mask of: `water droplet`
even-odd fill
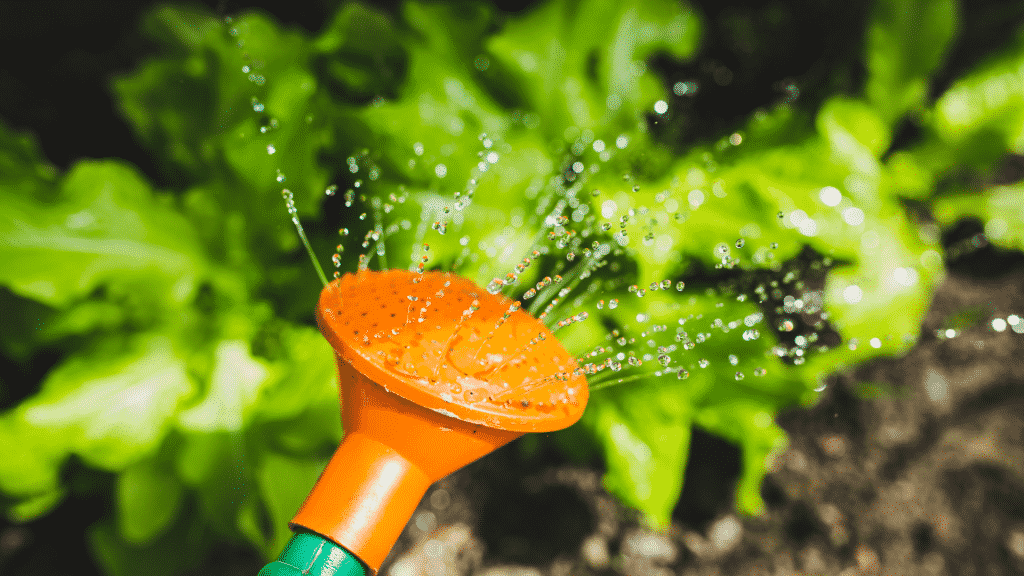
[[[685,282],[681,281],[678,281],[675,287],[678,292],[682,292],[684,290],[685,286]]]
[[[676,373],[678,379],[687,379],[689,376],[689,372],[685,369],[680,367]]]
[[[743,380],[745,376],[743,372],[741,372],[737,371],[735,374],[735,378],[737,381],[742,380]]]
[[[745,240],[743,238],[739,238],[741,239],[736,240],[735,245],[736,248],[743,248],[745,244]]]
[[[756,376],[763,376],[767,374],[767,370],[764,368],[759,367],[754,370],[755,377]]]
[[[255,97],[252,97],[251,100],[252,109],[256,112],[263,112],[265,108],[263,104]]]
[[[611,299],[608,304],[608,308],[610,309],[614,309],[618,307],[619,301],[616,299]]]
[[[268,155],[272,155],[276,153],[276,147],[272,144],[268,144],[266,148]]]
[[[703,358],[697,361],[700,368],[704,368],[708,367],[710,363],[709,360]]]
[[[795,326],[792,320],[786,319],[780,322],[778,326],[778,330],[784,332],[789,332],[793,330]]]
[[[769,248],[773,250],[778,248],[779,244],[776,242],[772,242],[769,244]]]
[[[338,188],[337,184],[332,184],[325,189],[325,194],[328,196],[333,196],[335,195]]]

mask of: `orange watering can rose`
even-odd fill
[[[321,331],[334,348],[339,370],[345,438],[292,522],[293,528],[325,536],[356,556],[372,571],[377,571],[431,483],[528,432],[549,432],[570,426],[581,417],[588,398],[588,386],[581,368],[547,327],[507,297],[486,291],[470,281],[450,273],[364,270],[337,279],[322,291],[316,315]],[[295,555],[298,544],[285,551]]]

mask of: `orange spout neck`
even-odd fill
[[[518,437],[522,434],[468,423],[429,410],[393,394],[371,381],[338,356],[342,394],[343,420],[346,435],[312,491],[292,521],[293,526],[300,526],[329,538],[353,553],[376,573],[427,490],[432,483]]]

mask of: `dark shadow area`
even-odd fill
[[[69,495],[60,506],[45,516],[23,524],[10,523],[6,519],[0,520],[0,574],[75,574],[83,576],[99,576],[103,573],[94,563],[91,549],[87,541],[86,530],[94,523],[108,516],[113,507],[109,487],[113,476],[85,466],[77,457],[72,457],[63,468],[63,484],[69,487]]]
[[[741,454],[738,446],[711,434],[694,425],[691,435],[689,457],[687,462],[682,493],[672,515],[673,519],[702,532],[706,530],[711,521],[733,509],[735,496],[735,488],[742,469]]]
[[[973,217],[960,221],[942,232],[941,242],[947,257],[946,265],[949,273],[979,278],[995,278],[1024,268],[1024,253],[1005,249],[992,245],[985,236],[983,223]]]
[[[754,0],[727,3],[705,0],[693,3],[706,20],[696,60],[682,63],[663,56],[655,57],[649,66],[665,79],[670,91],[677,82],[693,82],[697,89],[671,96],[672,120],[659,122],[651,128],[663,140],[679,147],[724,136],[740,127],[752,111],[783,101],[802,100],[802,108],[816,108],[827,96],[836,92],[857,93],[866,77],[861,59],[855,56],[862,51],[864,26],[871,4],[867,2],[833,2]]]
[[[555,462],[556,453],[545,450],[525,460],[521,456],[522,450],[514,443],[499,450],[478,463],[471,465],[481,477],[486,477],[489,487],[479,506],[479,535],[486,547],[488,562],[535,565],[548,563],[560,556],[576,556],[583,541],[595,529],[596,519],[588,504],[573,487],[531,480],[529,474]],[[518,470],[518,474],[509,474],[508,470]]]

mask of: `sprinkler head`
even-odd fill
[[[431,483],[528,432],[549,432],[570,426],[581,417],[588,398],[587,382],[579,366],[548,328],[505,296],[491,293],[450,272],[363,271],[336,279],[322,291],[317,311],[319,328],[334,348],[339,369],[344,439],[291,525],[323,535],[351,552],[376,573]]]

